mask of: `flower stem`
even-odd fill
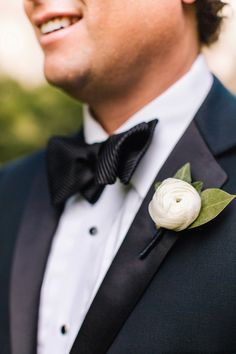
[[[155,247],[156,246],[158,242],[160,237],[162,234],[164,230],[164,228],[159,228],[156,233],[152,240],[149,243],[139,255],[139,258],[140,260],[144,260],[150,253]]]

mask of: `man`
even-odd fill
[[[204,187],[222,188],[235,195],[236,165],[236,100],[209,71],[203,57],[199,55],[201,44],[211,44],[218,36],[221,22],[220,11],[224,5],[220,0],[146,0],[134,1],[112,0],[24,0],[25,10],[33,26],[45,56],[45,74],[48,81],[85,103],[83,131],[71,138],[54,138],[50,142],[47,150],[3,168],[0,177],[0,227],[1,231],[0,280],[1,287],[0,316],[0,342],[1,354],[77,354],[236,353],[236,206],[233,202],[213,221],[197,229],[178,232],[165,231],[153,247],[149,247],[156,233],[156,228],[148,212],[148,205],[154,193],[155,182],[172,176],[185,163],[190,162],[194,180],[204,181]]]

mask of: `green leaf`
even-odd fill
[[[190,163],[186,163],[182,168],[178,170],[174,177],[174,178],[182,180],[188,183],[191,183],[192,181],[191,174],[191,170]]]
[[[158,188],[162,183],[163,182],[156,182],[155,185],[155,190],[159,189]]]
[[[223,190],[213,188],[211,189],[207,189],[201,193],[202,205],[202,207],[199,216],[189,228],[195,228],[207,223],[215,218],[233,201],[236,197],[235,195],[231,195],[223,191]]]
[[[201,195],[201,194],[203,187],[203,182],[199,181],[195,181],[197,182],[193,182],[192,185],[197,191],[200,195]]]

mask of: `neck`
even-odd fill
[[[96,120],[100,123],[103,128],[108,134],[112,134],[116,130],[132,116],[146,105],[159,96],[184,75],[189,71],[194,61],[194,59],[183,68],[176,69],[175,75],[168,76],[168,68],[162,66],[164,75],[164,78],[160,76],[153,79],[153,75],[148,76],[136,85],[133,91],[126,92],[124,95],[110,99],[105,102],[99,102],[96,104],[90,106],[91,111]]]
[[[179,43],[167,53],[164,53],[157,58],[150,59],[141,75],[135,80],[131,84],[128,82],[114,95],[105,94],[105,99],[99,99],[98,101],[88,102],[92,113],[96,120],[101,124],[103,128],[108,134],[112,134],[116,130],[130,118],[134,114],[147,104],[160,95],[190,70],[199,53],[199,44],[196,38],[196,32],[191,32],[183,38],[181,43]]]

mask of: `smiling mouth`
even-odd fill
[[[80,19],[81,21],[81,17],[77,16],[65,16],[61,17],[55,17],[45,22],[39,26],[38,26],[40,31],[42,35],[47,35],[54,32],[62,30],[71,26],[78,22]]]

